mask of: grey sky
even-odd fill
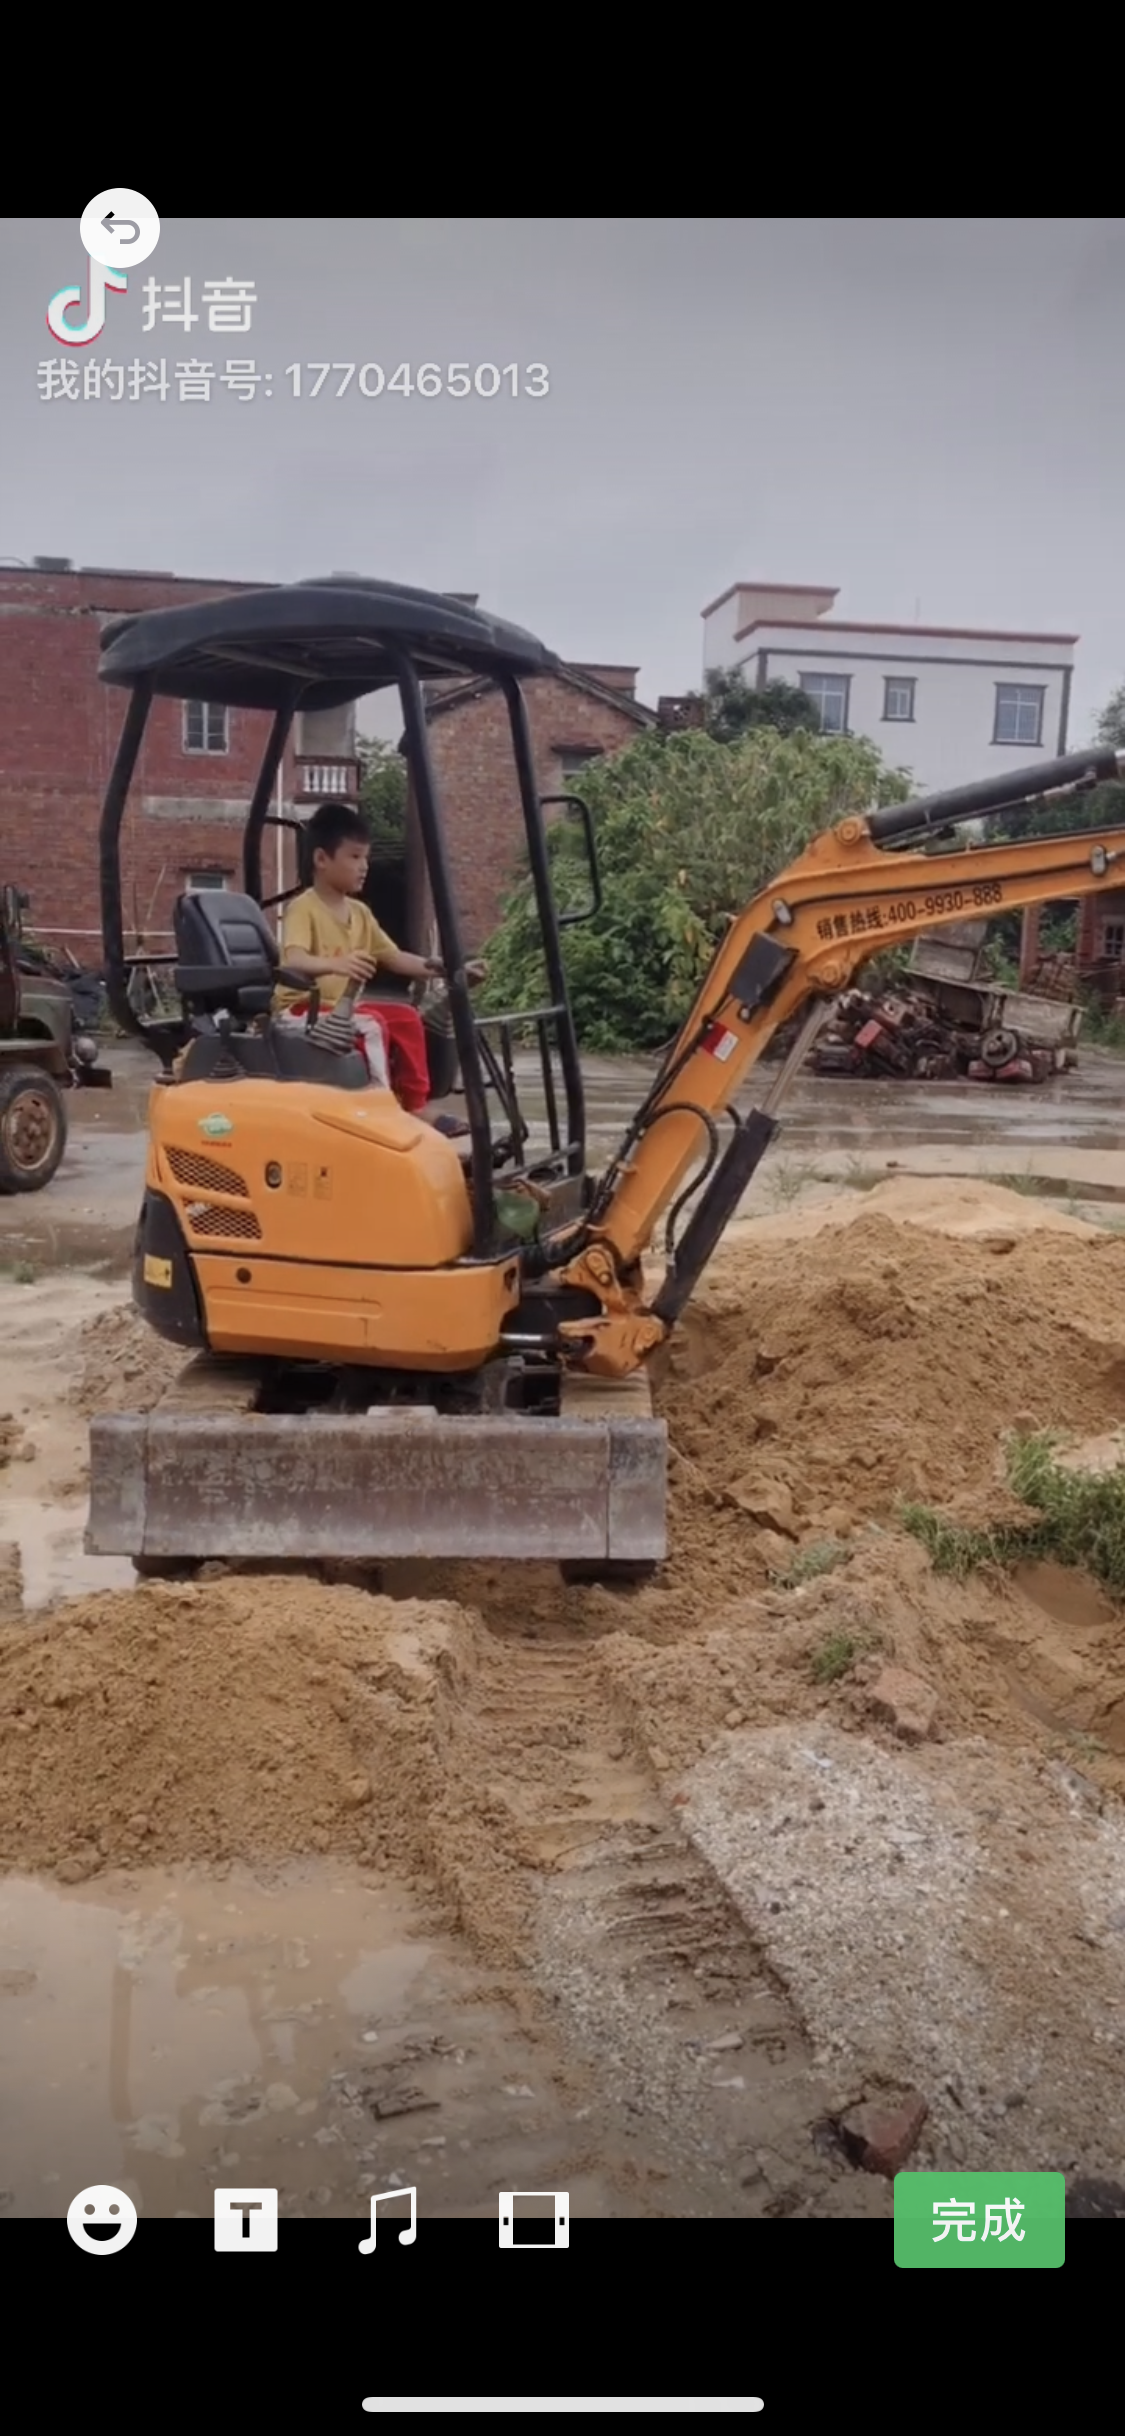
[[[109,304],[106,331],[90,357],[251,358],[275,375],[271,400],[42,402],[36,366],[63,353],[45,327],[49,297],[87,274],[77,232],[84,192],[67,218],[2,224],[0,557],[47,553],[202,577],[290,580],[343,568],[444,589],[470,590],[571,658],[639,663],[644,698],[699,682],[702,606],[736,579],[830,583],[856,618],[1079,633],[1074,740],[1125,673],[1121,605],[1124,528],[1120,410],[1125,371],[1125,220],[165,220],[158,250]],[[288,395],[286,365],[335,362],[549,365],[549,397],[441,398]],[[249,337],[167,328],[142,336],[142,288],[184,278],[250,278],[260,298]]]

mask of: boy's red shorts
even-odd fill
[[[384,1034],[392,1089],[405,1110],[415,1114],[428,1104],[431,1094],[424,1024],[416,1008],[405,1001],[366,1003],[360,1001],[356,1012],[377,1019]]]
[[[408,1113],[417,1113],[428,1104],[431,1094],[424,1024],[416,1008],[406,1002],[359,1002],[356,1013],[378,1021],[384,1037],[391,1087],[400,1104]],[[307,1013],[311,1001],[303,1000],[295,1003],[289,1011],[295,1016]],[[357,1034],[357,1047],[362,1048],[362,1036]]]

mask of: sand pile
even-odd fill
[[[284,1575],[161,1584],[67,1602],[43,1622],[0,1640],[0,1868],[43,1869],[75,1883],[106,1867],[239,1860],[263,1863],[331,1851],[437,1889],[482,1950],[509,1960],[524,1933],[527,1875],[621,1814],[623,1763],[627,1809],[639,1790],[612,1722],[613,1688],[599,1667],[500,1641],[465,1607],[388,1598]]]
[[[1113,1613],[1073,1581],[943,1583],[897,1525],[904,1497],[984,1520],[1003,1510],[1002,1437],[1017,1423],[1109,1437],[1125,1417],[1125,1243],[1009,1194],[933,1184],[922,1225],[914,1187],[887,1187],[886,1206],[911,1205],[899,1224],[859,1195],[820,1213],[795,1262],[787,1229],[754,1225],[727,1247],[665,1360],[656,1395],[671,1433],[672,1555],[658,1583],[630,1595],[562,1587],[554,1570],[490,1566],[395,1569],[395,1600],[295,1581],[224,1580],[75,1602],[6,1646],[0,1666],[0,1855],[82,1872],[105,1862],[335,1849],[428,1866],[472,1830],[510,1858],[520,1849],[520,1822],[503,1789],[508,1751],[527,1773],[541,1724],[546,1775],[569,1730],[543,1708],[545,1665],[589,1663],[588,1697],[621,1717],[659,1773],[695,1762],[727,1725],[822,1714],[878,1734],[867,1700],[873,1671],[890,1661],[919,1671],[940,1693],[940,1731],[1036,1741],[1054,1734],[1096,1736],[1125,1775],[1125,1681]],[[124,1309],[100,1316],[79,1338],[77,1397],[84,1410],[152,1401],[179,1361]],[[821,1681],[818,1655],[830,1640],[849,1644],[849,1663]],[[801,1560],[832,1542],[829,1570],[806,1579]]]
[[[1006,1493],[1003,1446],[1016,1426],[1110,1437],[1125,1419],[1125,1241],[1008,1191],[935,1181],[925,1186],[926,1225],[913,1179],[885,1187],[886,1208],[908,1212],[900,1223],[872,1206],[877,1196],[849,1194],[813,1213],[795,1260],[790,1221],[752,1222],[728,1241],[669,1347],[653,1364],[656,1402],[670,1429],[671,1548],[658,1585],[624,1601],[605,1592],[561,1591],[554,1573],[501,1567],[421,1568],[412,1577],[418,1595],[468,1599],[497,1628],[519,1635],[598,1634],[621,1628],[658,1645],[696,1637],[738,1596],[754,1596],[831,1540],[848,1547],[867,1523],[898,1529],[903,1500],[918,1501],[971,1523],[1025,1518]]]
[[[420,1860],[417,1820],[440,1805],[431,1714],[437,1661],[461,1615],[369,1599],[357,1591],[277,1578],[158,1586],[68,1602],[51,1619],[0,1642],[0,1860],[80,1879],[104,1864],[330,1851],[382,1857],[410,1869]]]
[[[150,1409],[182,1368],[187,1358],[183,1349],[164,1342],[146,1326],[128,1304],[101,1312],[84,1326],[79,1335],[74,1405],[82,1417]]]
[[[1125,1243],[1090,1229],[1074,1234],[988,1223],[983,1233],[950,1239],[866,1209],[845,1230],[827,1225],[802,1244],[799,1265],[787,1243],[752,1240],[732,1249],[692,1313],[671,1356],[661,1398],[689,1489],[742,1495],[773,1528],[796,1535],[827,1520],[890,1519],[904,1497],[978,1513],[995,1510],[1003,1435],[1017,1425],[1094,1432],[1113,1429],[1125,1415]],[[754,1485],[772,1482],[786,1490],[772,1518]]]
[[[1051,1748],[1088,1768],[1096,1753],[1098,1781],[1125,1793],[1125,1647],[1119,1614],[1093,1584],[1052,1564],[1029,1564],[1010,1576],[980,1572],[961,1582],[936,1575],[917,1541],[872,1529],[859,1534],[831,1571],[792,1590],[761,1589],[722,1600],[693,1635],[656,1648],[645,1634],[642,1602],[631,1603],[621,1629],[600,1643],[599,1659],[617,1707],[646,1751],[673,1774],[698,1762],[725,1730],[827,1718],[902,1750],[880,1712],[876,1690],[887,1667],[901,1669],[933,1688],[938,1702],[934,1739],[946,1742],[984,1734],[996,1746]]]
[[[850,1190],[778,1216],[751,1221],[756,1241],[793,1241],[854,1224],[861,1214],[873,1214],[953,1238],[1051,1233],[1089,1239],[1097,1238],[1098,1230],[1031,1192],[1027,1194],[982,1179],[935,1176],[890,1176],[860,1197]]]

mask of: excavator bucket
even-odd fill
[[[446,1417],[429,1408],[378,1408],[364,1414],[263,1415],[254,1410],[257,1379],[201,1358],[152,1413],[98,1418],[92,1424],[87,1552],[151,1562],[385,1562],[409,1560],[513,1560],[634,1567],[661,1563],[667,1552],[665,1423],[653,1418],[644,1380],[584,1395],[581,1381],[565,1396],[561,1416]]]

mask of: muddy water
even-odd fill
[[[404,1896],[337,1868],[299,1868],[271,1877],[144,1873],[66,1891],[21,1878],[0,1881],[0,2207],[15,2217],[57,2217],[86,2184],[113,2182],[148,2216],[210,2217],[213,2190],[232,2176],[279,2191],[282,2215],[369,2218],[369,2193],[417,2186],[419,2216],[494,2216],[500,2188],[569,2189],[574,2215],[630,2214],[589,2159],[608,2156],[585,2091],[539,2037],[523,2033],[499,1992],[419,1920]]]
[[[84,1547],[86,1507],[46,1504],[42,1499],[5,1496],[0,1507],[0,1537],[19,1548],[25,1611],[30,1614],[61,1600],[100,1590],[124,1590],[134,1588],[137,1576],[130,1560],[87,1556]]]

